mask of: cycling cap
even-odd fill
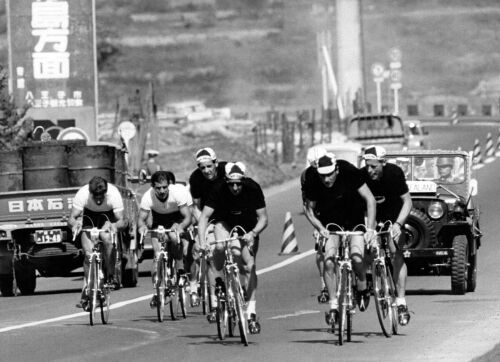
[[[380,160],[378,161],[385,159],[386,154],[386,150],[383,147],[379,146],[369,146],[365,149],[363,157],[364,160]]]
[[[327,154],[319,158],[318,162],[318,166],[317,170],[319,174],[329,174],[336,170],[336,158],[334,154],[330,153],[325,153]]]
[[[147,151],[146,149],[146,154],[152,156],[157,156],[159,155],[159,151],[152,149],[148,149]]]
[[[245,177],[246,168],[244,164],[240,162],[232,163],[234,162],[228,162],[225,167],[225,171],[226,177],[230,180],[239,180]]]
[[[320,158],[326,154],[327,152],[325,148],[321,146],[314,146],[309,149],[307,153],[307,163],[312,166],[317,168],[317,163],[319,159]]]
[[[195,156],[197,163],[208,161],[215,161],[217,157],[213,149],[208,147],[201,149],[197,151]]]

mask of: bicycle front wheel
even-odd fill
[[[166,265],[165,261],[163,257],[159,257],[157,264],[156,273],[156,298],[157,298],[156,302],[157,318],[159,322],[163,322],[164,320],[165,299],[166,285]]]
[[[177,277],[174,277],[169,280],[169,284],[167,293],[169,297],[170,311],[172,321],[173,320],[177,320],[180,299],[179,298],[179,289],[180,289],[177,284]],[[171,271],[171,275],[176,275],[176,271],[172,266]]]
[[[242,344],[248,347],[247,321],[243,309],[243,295],[241,286],[237,277],[233,281],[233,290],[235,293],[235,309],[236,315],[238,322],[239,331]]]
[[[218,335],[220,340],[224,340],[226,335],[226,330],[228,322],[228,314],[226,301],[224,296],[218,295],[217,297],[216,318]]]
[[[179,305],[180,306],[178,306],[181,312],[182,317],[185,319],[186,317],[186,286],[184,285],[179,285],[178,289]]]
[[[207,307],[209,303],[208,280],[207,270],[208,271],[206,260],[202,259],[200,263],[200,280],[199,293],[198,293],[201,300],[202,307],[202,311],[203,315],[207,315]]]
[[[386,268],[387,272],[387,274],[388,286],[390,298],[390,304],[392,324],[392,333],[395,335],[399,334],[398,333],[398,312],[396,302],[396,290],[394,280],[392,276],[391,268],[390,267]]]
[[[107,287],[103,287],[101,291],[99,300],[101,316],[101,320],[103,324],[107,324],[109,320],[110,302],[110,292],[109,287],[105,286]]]
[[[88,297],[89,317],[90,325],[93,326],[95,321],[95,313],[97,302],[97,297],[99,286],[99,278],[97,257],[94,254],[91,258],[90,263],[89,274],[87,286],[88,293]]]
[[[385,265],[378,263],[374,263],[373,267],[374,277],[374,296],[376,309],[378,318],[383,334],[388,338],[390,338],[392,334],[392,299],[390,294],[387,276],[387,269]]]
[[[349,304],[350,285],[349,284],[349,272],[345,267],[340,270],[339,301],[338,299],[339,305],[338,338],[339,345],[343,345],[346,334],[347,329],[348,331],[347,319]],[[332,330],[334,327],[332,325]]]

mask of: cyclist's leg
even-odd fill
[[[84,286],[81,295],[81,300],[76,306],[80,308],[85,308],[87,301],[87,297],[85,287],[86,289],[86,281],[88,277],[90,265],[89,264],[89,257],[92,252],[92,243],[88,237],[88,233],[84,231],[81,234],[81,243],[84,254],[83,268],[84,270]]]
[[[184,265],[183,253],[184,247],[184,242],[183,237],[180,237],[180,243],[175,233],[168,233],[168,237],[173,259],[175,259],[175,263],[176,269],[177,272],[185,270]],[[175,225],[177,225],[175,222],[171,227]]]
[[[191,306],[199,306],[198,293],[198,286],[199,264],[199,248],[197,243],[195,239],[189,238],[185,256],[186,260],[186,267],[189,271],[189,282],[190,300]]]
[[[153,290],[153,294],[152,298],[150,302],[150,306],[151,308],[155,308],[157,303],[158,303],[158,299],[156,293],[156,289],[155,280],[157,273],[157,262],[160,250],[160,244],[158,238],[152,234],[151,238],[151,242],[153,249],[154,253],[154,257],[152,263],[151,271]]]
[[[256,271],[256,256],[258,251],[259,239],[256,237],[251,254],[246,243],[238,241],[235,242],[235,248],[232,248],[235,259],[239,264],[239,268],[243,275],[246,275],[248,280],[246,291],[247,295],[247,311],[249,331],[253,334],[260,333],[261,327],[257,317],[256,308],[256,292],[258,283]]]
[[[324,262],[324,276],[327,289],[330,296],[330,301],[329,310],[336,310],[338,307],[338,301],[336,293],[337,289],[337,273],[336,260],[338,249],[339,244],[339,240],[338,236],[332,235],[325,241]]]
[[[368,306],[370,299],[370,292],[367,287],[366,274],[365,251],[365,241],[363,235],[352,235],[351,238],[351,255],[353,266],[357,279],[357,303],[359,307],[360,311],[365,311]]]
[[[403,233],[396,244],[392,239],[389,242],[389,246],[392,258],[391,260],[393,268],[393,277],[396,287],[396,304],[398,308],[398,312],[400,324],[405,325],[409,323],[410,316],[405,296],[407,275],[407,268],[401,248],[404,241]]]
[[[319,272],[320,280],[320,293],[318,296],[318,302],[320,303],[324,303],[328,302],[329,298],[329,294],[326,285],[324,274],[324,269],[325,269],[324,265],[325,261],[324,254],[322,247],[323,243],[320,243],[320,245],[318,245],[319,250],[318,248],[316,255],[316,264]]]
[[[112,279],[114,276],[116,260],[116,252],[115,247],[112,242],[111,233],[105,232],[100,233],[100,238],[103,243],[103,266],[104,266],[103,270],[106,280]]]

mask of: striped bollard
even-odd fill
[[[496,157],[500,157],[500,129],[499,127],[498,133],[496,149],[495,154]]]
[[[481,147],[478,139],[476,139],[474,144],[473,155],[473,164],[472,168],[475,170],[482,168],[484,165],[482,158],[481,151]]]
[[[298,246],[294,228],[290,212],[288,211],[285,216],[285,221],[283,233],[281,250],[279,255],[283,255],[298,254]]]
[[[492,139],[492,136],[490,132],[488,132],[487,137],[487,139],[485,149],[485,158],[484,162],[486,163],[490,163],[494,161],[495,159],[495,150]]]

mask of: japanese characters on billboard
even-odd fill
[[[31,105],[31,113],[34,118],[49,120],[55,125],[64,126],[72,126],[67,121],[71,119],[76,120],[73,125],[83,129],[94,138],[96,130],[97,98],[97,77],[95,47],[94,0],[7,0],[10,82],[11,90],[20,104],[24,102]]]

